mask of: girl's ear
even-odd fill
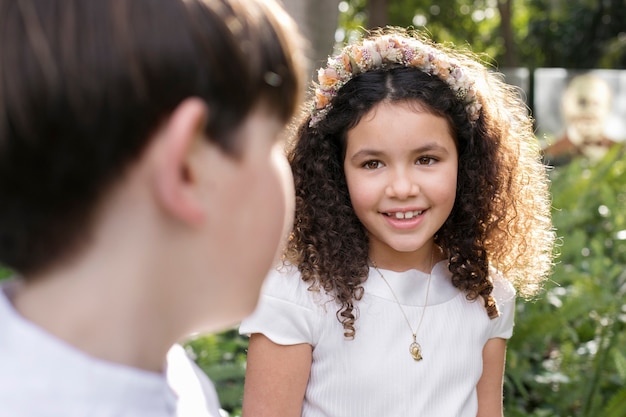
[[[198,190],[199,184],[192,166],[192,154],[197,148],[196,144],[200,141],[206,141],[204,130],[207,118],[207,106],[202,100],[195,98],[189,98],[180,103],[160,130],[156,138],[155,161],[154,189],[157,202],[166,213],[179,220],[189,224],[198,224],[204,222],[206,215]]]

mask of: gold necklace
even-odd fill
[[[431,254],[431,263],[424,304],[420,318],[415,331],[414,331],[406,314],[392,288],[382,273],[378,268],[375,262],[370,259],[370,261],[375,269],[388,287],[402,314],[411,332],[413,341],[409,346],[409,351],[412,357],[416,361],[420,361],[423,359],[421,346],[417,341],[417,334],[422,324],[427,306],[432,273],[434,250]]]

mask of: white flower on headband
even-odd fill
[[[361,45],[347,45],[338,56],[328,58],[327,67],[318,69],[318,83],[316,87],[314,104],[310,110],[311,114],[310,127],[314,126],[325,117],[331,107],[331,102],[338,92],[350,79],[363,72],[390,67],[397,64],[402,66],[416,68],[426,73],[437,76],[448,85],[460,101],[464,103],[470,121],[474,122],[479,118],[481,105],[478,101],[474,83],[465,73],[459,63],[439,50],[415,38],[410,38],[389,34],[373,39],[365,39]]]

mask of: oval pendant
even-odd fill
[[[421,361],[423,358],[421,354],[421,347],[417,342],[413,342],[409,347],[409,351],[412,357],[415,361]]]

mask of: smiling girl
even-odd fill
[[[267,277],[261,302],[253,315],[242,323],[241,333],[251,334],[243,409],[244,416],[355,416],[501,416],[506,339],[512,336],[516,292],[525,297],[536,292],[550,270],[554,237],[551,224],[547,180],[527,111],[516,92],[472,56],[434,44],[415,33],[389,28],[347,47],[320,70],[314,98],[289,153],[296,189],[296,218],[283,266]]]

